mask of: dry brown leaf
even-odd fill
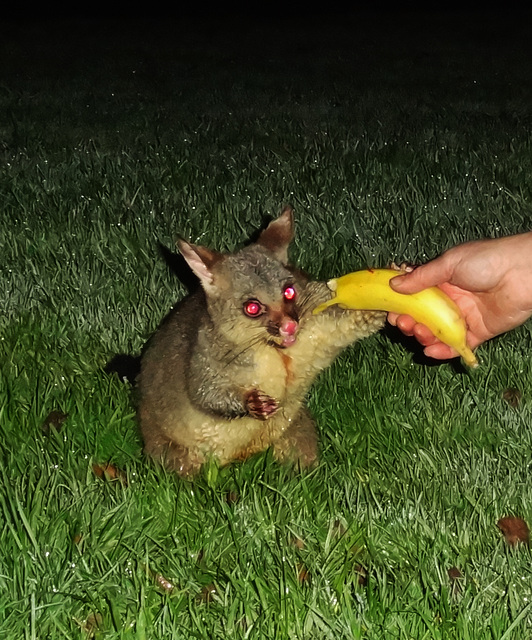
[[[174,584],[168,580],[163,576],[160,574],[154,574],[153,577],[155,582],[160,588],[169,593],[173,591],[174,589]]]
[[[367,584],[367,571],[363,566],[359,564],[355,566],[355,572],[357,573],[358,577],[358,582],[359,586],[366,586]]]
[[[115,466],[109,463],[102,463],[100,464],[96,463],[92,465],[93,471],[97,477],[107,481],[120,481],[123,485],[127,485],[127,479],[126,474]]]
[[[502,392],[502,396],[503,400],[504,400],[513,408],[517,408],[520,403],[522,395],[518,389],[514,388],[508,388]]]
[[[342,537],[347,531],[347,527],[344,524],[340,519],[335,519],[333,523],[332,522],[331,532],[332,536],[338,537]]]
[[[198,595],[197,598],[198,601],[204,603],[210,603],[213,599],[217,592],[216,586],[212,583],[204,586]]]
[[[299,562],[297,566],[298,574],[298,580],[300,584],[310,584],[311,579],[311,575],[307,568],[304,564],[300,563]]]
[[[453,581],[457,580],[462,577],[462,574],[460,570],[456,567],[452,567],[448,569],[447,573],[450,580]]]
[[[67,420],[68,415],[58,410],[52,410],[48,415],[44,421],[41,427],[42,432],[48,436],[51,430],[60,431],[64,422]]]
[[[141,566],[143,570],[148,575],[154,580],[155,584],[165,591],[170,593],[174,590],[175,586],[171,581],[166,578],[161,574],[154,571],[146,564],[142,563]]]
[[[240,498],[239,494],[235,491],[228,491],[225,495],[225,499],[226,503],[230,505],[235,504],[240,500]]]
[[[510,547],[515,547],[518,543],[529,544],[530,534],[528,525],[522,518],[511,516],[506,516],[498,520],[497,526],[503,534],[506,541]]]
[[[460,598],[462,593],[463,587],[463,577],[462,573],[459,568],[452,566],[447,571],[450,583],[450,593],[452,598],[456,599]]]
[[[296,535],[294,535],[291,539],[290,541],[292,545],[293,546],[297,549],[301,550],[305,548],[305,543],[303,539]]]
[[[83,621],[76,621],[80,627],[84,637],[89,638],[94,638],[97,633],[102,630],[102,625],[103,619],[101,614],[97,613],[92,613]]]

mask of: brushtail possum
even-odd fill
[[[200,281],[201,288],[181,301],[162,324],[145,349],[141,362],[138,416],[147,454],[183,476],[194,475],[208,458],[214,457],[223,465],[271,448],[276,459],[305,468],[317,462],[318,451],[315,424],[304,403],[306,393],[318,374],[348,345],[375,332],[383,325],[385,314],[381,312],[344,310],[334,307],[319,315],[312,315],[312,309],[332,296],[325,283],[311,280],[288,264],[288,248],[294,234],[293,209],[285,206],[280,216],[266,227],[255,242],[233,254],[224,254],[180,240],[178,244],[181,254]]]

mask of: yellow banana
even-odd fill
[[[334,297],[314,309],[313,313],[319,313],[330,306],[338,304],[342,308],[369,310],[378,310],[410,315],[418,322],[426,325],[440,341],[455,349],[467,365],[474,367],[478,366],[478,361],[466,342],[466,324],[457,305],[439,287],[431,287],[414,294],[403,294],[396,292],[390,287],[389,282],[392,278],[405,272],[394,269],[368,269],[347,274],[331,280],[327,283],[330,289],[335,293]]]

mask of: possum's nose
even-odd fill
[[[282,342],[283,346],[287,347],[293,344],[296,340],[296,336],[299,326],[297,322],[293,320],[288,320],[283,322],[279,330],[279,333],[283,340]]]
[[[293,320],[289,320],[282,324],[280,331],[281,335],[294,335],[297,333],[298,329],[298,324],[297,322]]]

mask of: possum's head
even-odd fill
[[[301,275],[288,267],[288,247],[293,237],[293,213],[291,207],[286,207],[278,218],[270,223],[255,243],[234,254],[221,254],[206,248],[180,241],[179,248],[186,261],[198,277],[205,292],[213,329],[230,341],[237,344],[265,342],[285,349],[296,342],[300,318],[299,298],[305,282]]]

